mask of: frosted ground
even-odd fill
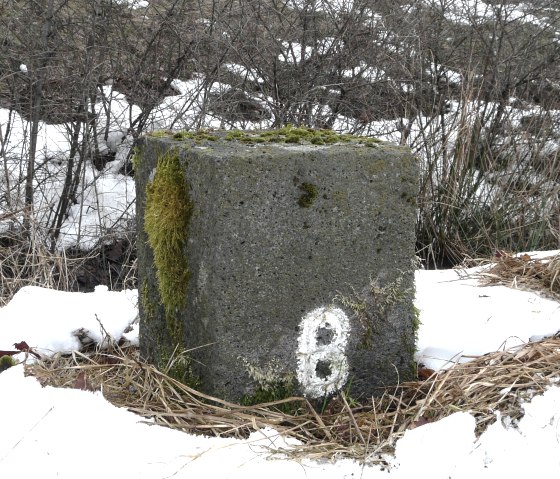
[[[554,385],[524,405],[525,415],[518,423],[496,414],[496,421],[477,439],[475,435],[475,418],[467,411],[458,412],[441,420],[407,431],[397,443],[395,456],[386,458],[390,465],[389,469],[337,457],[329,461],[294,460],[282,454],[281,449],[297,446],[297,440],[281,437],[272,429],[257,430],[246,440],[195,436],[165,428],[107,402],[101,392],[42,387],[34,377],[24,377],[22,364],[0,373],[0,425],[0,477],[23,472],[28,477],[57,478],[94,477],[183,478],[202,477],[237,478],[257,477],[282,478],[437,478],[560,477],[560,387]],[[432,368],[446,367],[466,356],[495,351],[554,334],[560,330],[560,304],[534,294],[501,286],[481,286],[473,276],[474,270],[418,271],[416,275],[416,305],[421,311],[417,359]],[[69,293],[34,287],[23,287],[6,307],[0,309],[0,350],[11,350],[16,342],[25,341],[45,356],[80,348],[85,338],[100,343],[106,337],[100,325],[115,339],[123,338],[131,344],[138,344],[137,290],[112,292],[100,285],[94,293]]]

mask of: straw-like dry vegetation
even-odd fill
[[[10,113],[0,126],[0,224],[0,307],[22,286],[31,284],[67,290],[87,290],[99,282],[115,287],[135,287],[134,239],[113,238],[113,225],[100,231],[99,248],[79,256],[59,248],[60,234],[71,209],[87,186],[83,172],[92,166],[101,171],[116,158],[117,146],[110,146],[110,133],[126,132],[135,138],[154,128],[180,128],[193,131],[218,119],[223,128],[276,127],[288,124],[337,129],[362,135],[386,137],[411,148],[422,160],[417,250],[429,266],[454,265],[466,258],[490,254],[496,247],[520,250],[559,247],[560,116],[560,51],[556,38],[560,17],[556,1],[526,2],[521,18],[512,15],[519,2],[508,0],[487,2],[487,16],[479,16],[474,3],[447,1],[356,1],[350,12],[292,7],[290,2],[202,1],[196,5],[185,0],[151,2],[148,9],[131,10],[117,2],[85,1],[25,2],[0,0],[0,106]],[[168,427],[209,435],[245,437],[252,431],[267,425],[302,442],[292,453],[318,458],[342,455],[368,461],[380,461],[405,431],[459,411],[469,411],[476,417],[478,434],[496,419],[496,410],[515,421],[523,415],[522,401],[544,390],[560,376],[560,337],[556,337],[480,357],[436,374],[420,368],[423,379],[382,390],[378,397],[360,401],[343,395],[330,399],[319,412],[303,397],[246,408],[204,395],[142,361],[135,347],[56,356],[27,366],[27,371],[46,385],[102,391],[109,401]],[[502,253],[479,275],[482,282],[533,290],[560,300],[560,255],[539,259]],[[63,125],[69,138],[69,153],[60,162],[38,151],[39,126],[45,122]],[[168,125],[155,121],[164,98],[175,94],[173,79],[185,81],[201,79],[195,90],[185,95]],[[108,86],[139,108],[138,114],[128,109],[129,122],[120,119]],[[20,145],[9,140],[20,116],[29,121],[29,129]],[[62,177],[57,194],[48,189],[46,179]],[[44,207],[38,198],[52,196],[54,200]],[[127,159],[120,173],[132,172]]]
[[[499,251],[490,267],[479,274],[481,281],[486,284],[502,284],[516,289],[531,290],[553,299],[560,300],[560,253],[542,258],[533,258],[528,254],[514,255]]]
[[[385,139],[408,146],[421,159],[420,188],[418,196],[417,251],[429,266],[455,266],[466,257],[488,256],[496,248],[520,251],[559,248],[560,174],[560,50],[557,38],[560,22],[559,1],[553,0],[475,2],[456,0],[369,0],[309,2],[265,0],[161,0],[140,8],[129,8],[126,2],[100,0],[0,1],[0,106],[3,110],[0,133],[0,239],[9,227],[25,242],[41,240],[52,253],[70,241],[83,249],[98,236],[100,248],[114,239],[114,233],[129,234],[134,219],[130,203],[119,219],[99,223],[98,233],[68,235],[67,225],[87,217],[86,193],[91,185],[84,172],[94,169],[99,178],[118,161],[121,174],[133,174],[131,141],[155,129],[196,131],[201,128],[277,128],[290,124]],[[61,154],[43,151],[40,132],[46,124],[57,124],[69,139]],[[29,121],[25,135],[19,136],[21,117]],[[92,289],[90,284],[70,284],[76,290]],[[190,86],[180,95],[179,83]]]
[[[136,263],[135,242],[134,238],[114,238],[108,245],[101,245],[90,251],[82,251],[70,248],[52,252],[41,240],[40,225],[28,220],[33,226],[35,234],[25,241],[17,231],[6,231],[0,234],[0,307],[5,306],[20,288],[31,285],[66,291],[77,291],[92,290],[98,284],[105,284],[114,290],[132,288],[136,286]]]
[[[301,445],[288,453],[314,458],[350,457],[367,462],[383,462],[382,454],[392,452],[395,442],[405,431],[440,419],[458,411],[469,411],[477,420],[477,435],[495,421],[497,411],[515,421],[523,416],[522,402],[543,391],[560,377],[560,337],[556,336],[539,342],[531,343],[509,350],[485,355],[414,382],[404,383],[380,392],[379,396],[358,403],[342,394],[331,399],[321,411],[316,411],[305,398],[297,397],[255,406],[241,406],[208,396],[174,380],[165,373],[140,360],[136,348],[115,348],[112,352],[75,353],[65,356],[61,355],[28,366],[27,373],[36,376],[43,385],[102,391],[107,400],[119,407],[123,407],[163,425],[191,433],[220,436],[247,437],[250,432],[267,426],[301,441]]]
[[[138,348],[113,346],[110,351],[75,352],[41,360],[27,366],[27,374],[35,376],[44,385],[102,391],[107,400],[162,425],[188,432],[215,436],[246,437],[253,431],[269,426],[302,442],[287,453],[315,458],[349,457],[367,462],[383,462],[383,454],[392,452],[396,441],[406,431],[440,419],[458,411],[468,411],[476,418],[478,435],[495,421],[498,411],[514,423],[523,416],[522,403],[560,381],[560,334],[547,339],[474,358],[438,373],[419,366],[417,381],[400,384],[380,391],[378,397],[359,400],[341,394],[326,401],[319,410],[304,397],[292,397],[279,401],[251,406],[242,406],[209,396],[177,381],[167,374],[183,359],[180,354],[176,355],[162,372],[140,359]],[[480,275],[482,282],[530,289],[556,298],[560,298],[560,255],[534,259],[527,255],[514,256],[500,251],[494,260]]]

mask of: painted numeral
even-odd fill
[[[314,310],[305,316],[301,322],[297,353],[298,363],[297,376],[306,396],[312,398],[317,398],[340,390],[347,381],[349,369],[346,353],[346,348],[350,331],[350,327],[348,317],[341,309],[332,307],[322,307]]]

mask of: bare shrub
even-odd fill
[[[417,234],[419,252],[430,265],[456,264],[464,258],[490,254],[494,248],[516,250],[559,247],[558,181],[560,177],[559,148],[560,48],[557,37],[560,21],[560,10],[553,0],[472,2],[465,0],[415,0],[407,3],[384,0],[204,0],[195,4],[186,0],[160,0],[140,9],[110,0],[42,0],[33,2],[0,0],[0,160],[0,215],[15,215],[10,228],[17,228],[24,242],[39,241],[53,256],[63,246],[70,222],[78,226],[73,246],[84,251],[130,234],[134,219],[133,204],[122,205],[122,213],[108,220],[101,210],[107,199],[100,197],[89,206],[86,201],[103,181],[115,181],[119,173],[133,174],[129,160],[134,138],[153,128],[271,128],[290,124],[327,128],[385,139],[410,146],[422,163]],[[41,150],[44,124],[56,124],[66,145],[58,155]],[[97,209],[99,220],[91,233],[83,233],[87,209]],[[6,221],[0,220],[0,231],[6,231]]]

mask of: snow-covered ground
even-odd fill
[[[560,477],[560,387],[553,387],[524,405],[525,415],[517,424],[500,417],[477,439],[475,435],[475,418],[468,412],[458,412],[442,420],[409,430],[398,443],[388,469],[340,458],[319,462],[308,459],[295,460],[270,451],[292,446],[296,440],[279,436],[273,429],[255,431],[247,440],[201,437],[166,429],[107,402],[99,392],[43,387],[32,377],[24,377],[22,364],[0,373],[0,477],[18,476],[48,478],[102,477],[109,478],[253,478],[424,478]],[[560,303],[501,286],[483,287],[466,271],[417,271],[417,307],[422,311],[418,342],[418,360],[433,370],[450,365],[468,356],[504,349],[560,331]],[[22,288],[8,305],[0,309],[0,350],[12,350],[14,344],[24,341],[44,356],[75,350],[88,343],[124,338],[132,344],[138,344],[137,291],[112,292],[101,286],[93,293],[68,293],[33,287]],[[87,161],[82,172],[78,203],[71,206],[62,228],[58,247],[77,246],[86,250],[94,246],[104,234],[125,231],[134,218],[135,185],[132,178],[117,174],[130,153],[129,121],[140,113],[137,106],[128,104],[124,95],[104,86],[99,97],[110,106],[111,118],[104,117],[106,110],[99,104],[100,124],[108,124],[108,135],[98,137],[100,153],[115,153],[115,159],[99,172]],[[36,220],[44,226],[57,205],[65,176],[70,142],[64,126],[40,124],[38,143],[35,203]],[[17,114],[0,108],[0,126],[10,125],[10,137],[3,137],[5,156],[3,180],[13,186],[6,192],[17,215],[21,198],[21,179],[24,175],[30,125]],[[193,119],[201,115],[198,97],[206,80],[196,73],[190,80],[173,82],[180,95],[165,98],[149,119],[150,128],[192,128]],[[460,23],[468,12],[478,18],[493,18],[499,12],[506,19],[522,18],[524,23],[544,22],[526,13],[524,4],[493,7],[491,2],[464,0],[444,3],[447,20]],[[381,139],[400,142],[398,122],[378,121],[369,127]],[[292,63],[310,48],[294,42],[286,42],[280,60]],[[7,204],[0,204],[0,232],[10,227],[12,221],[21,221]],[[316,1],[317,10],[352,8],[352,0]],[[380,78],[386,75],[382,69],[358,65],[363,78]],[[240,65],[227,64],[229,70],[259,81],[257,73]],[[220,128],[220,119],[206,115],[202,126]],[[213,82],[209,93],[224,93],[229,85]],[[511,117],[517,122],[532,112],[512,109]],[[334,129],[347,131],[350,120],[339,117]],[[150,2],[135,0],[118,0],[142,9]],[[450,82],[460,83],[459,72],[444,71]],[[331,38],[315,47],[318,54],[331,46]],[[418,135],[422,118],[410,127],[412,136]],[[247,127],[269,128],[270,119]],[[292,0],[293,6],[302,8],[307,2]],[[450,103],[450,114],[456,113],[459,104]],[[28,67],[21,63],[20,70],[25,73]]]
[[[155,425],[131,412],[112,406],[99,392],[43,387],[32,377],[24,377],[22,364],[0,373],[0,477],[17,474],[27,477],[55,478],[98,477],[181,478],[206,477],[229,478],[273,477],[284,478],[437,478],[560,477],[560,387],[553,387],[524,405],[525,415],[516,425],[501,417],[477,439],[475,435],[475,418],[467,412],[458,412],[442,420],[409,430],[398,442],[389,469],[341,458],[319,462],[308,459],[292,459],[270,451],[289,447],[296,440],[281,437],[271,428],[255,432],[246,440],[194,436]],[[531,293],[500,286],[482,287],[466,270],[417,271],[417,306],[422,311],[418,345],[418,359],[430,367],[438,368],[468,355],[495,351],[560,331],[560,304]],[[124,337],[133,344],[138,341],[136,291],[111,292],[102,286],[92,293],[67,293],[26,286],[20,290],[9,304],[0,310],[0,350],[11,350],[14,343],[25,341],[44,355],[73,350],[89,340],[99,342],[109,333],[115,340]]]

